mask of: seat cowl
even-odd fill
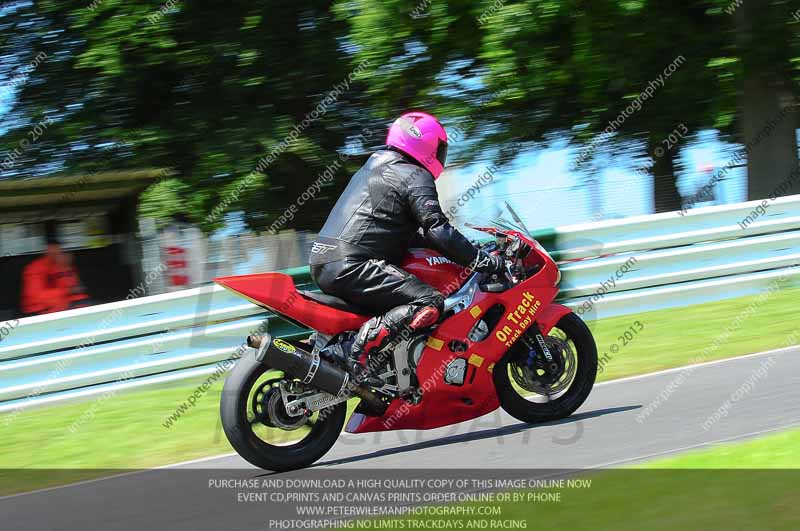
[[[348,302],[341,298],[320,292],[315,292],[302,290],[298,290],[298,293],[302,296],[329,307],[360,315],[369,316],[375,315],[370,311]]]
[[[216,283],[246,298],[255,304],[266,308],[302,325],[325,334],[334,335],[347,330],[357,330],[370,316],[356,313],[351,309],[345,310],[319,302],[296,289],[292,277],[282,273],[263,273],[247,275],[215,278]]]

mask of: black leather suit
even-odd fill
[[[313,246],[310,257],[311,275],[323,292],[336,296],[376,314],[384,314],[383,321],[396,331],[410,320],[421,308],[433,306],[442,311],[444,295],[398,267],[421,228],[425,246],[436,249],[449,259],[463,265],[470,265],[478,255],[478,249],[449,223],[440,206],[433,177],[428,171],[399,152],[388,150],[375,152],[360,170],[356,172],[334,207]]]

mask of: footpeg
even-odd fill
[[[349,360],[349,372],[353,379],[353,381],[365,386],[373,388],[382,388],[386,383],[380,378],[374,375],[372,372],[357,361]]]

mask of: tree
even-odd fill
[[[185,1],[168,10],[161,0],[142,1],[106,0],[99,2],[42,0],[37,2],[18,2],[15,9],[3,13],[3,55],[15,51],[24,40],[25,57],[46,56],[20,87],[12,108],[3,118],[7,145],[15,145],[46,116],[51,122],[42,136],[23,153],[6,175],[11,178],[57,171],[74,172],[131,167],[170,167],[192,192],[184,197],[185,213],[208,230],[219,225],[223,212],[244,207],[249,225],[261,229],[273,223],[299,191],[310,185],[360,125],[348,119],[361,104],[358,73],[352,55],[342,45],[347,26],[329,16],[332,1],[301,3],[289,1]],[[325,208],[310,208],[286,226],[304,228],[320,222],[312,213]],[[323,109],[319,106],[337,85],[341,88]],[[343,169],[335,175],[337,183],[346,177]],[[2,73],[8,76],[13,67],[5,66]]]
[[[555,136],[569,136],[589,158],[596,149],[630,149],[630,140],[643,141],[651,155],[681,123],[691,127],[709,122],[714,103],[699,95],[716,81],[705,66],[703,46],[709,43],[703,25],[708,23],[702,9],[683,9],[662,2],[628,2],[606,1],[592,2],[539,0],[503,3],[483,1],[432,3],[423,17],[408,16],[415,4],[399,0],[388,2],[348,2],[351,37],[359,47],[359,54],[393,67],[389,76],[368,80],[372,96],[396,113],[412,105],[426,105],[446,115],[452,112],[469,133],[479,138],[464,155],[471,158],[489,152],[506,162],[527,145],[546,143]],[[655,157],[656,201],[657,210],[674,210],[682,207],[675,183],[674,158],[680,145],[672,147],[663,157]],[[649,103],[640,105],[639,96],[684,50],[684,59],[668,84],[661,86]],[[656,22],[655,32],[642,32],[643,26]],[[624,113],[634,101],[638,108],[634,113]],[[369,32],[370,27],[386,27],[386,32]],[[496,151],[495,146],[513,146]]]
[[[763,127],[765,115],[779,108],[778,102],[794,92],[787,82],[765,84],[784,87],[766,98],[764,81],[753,87],[754,70],[780,71],[786,79],[788,58],[796,54],[780,44],[789,37],[786,15],[781,24],[774,14],[783,4],[777,0],[759,0],[743,11],[754,30],[736,26],[726,10],[732,5],[728,0],[603,0],[590,2],[553,0],[433,2],[420,17],[417,3],[399,0],[377,3],[362,1],[346,2],[352,40],[359,46],[359,54],[391,67],[389,76],[368,80],[371,94],[393,113],[413,105],[424,105],[446,115],[457,115],[469,134],[480,137],[464,155],[471,158],[489,152],[507,161],[521,148],[560,136],[568,136],[579,150],[579,163],[596,152],[625,153],[640,149],[640,165],[654,178],[654,203],[657,211],[679,210],[683,204],[675,182],[680,151],[692,134],[711,127],[744,144],[753,134],[753,128]],[[785,175],[791,161],[794,125],[786,119],[783,131],[767,139],[749,160],[751,189],[768,174]],[[774,150],[779,150],[782,170],[775,171]],[[758,46],[742,44],[749,30]],[[741,124],[753,123],[742,135]],[[375,27],[387,28],[385,32],[368,31]],[[758,12],[767,3],[774,7]],[[769,16],[772,23],[760,22]]]
[[[0,123],[3,139],[15,156],[2,175],[13,178],[57,171],[71,172],[144,166],[173,168],[182,185],[171,186],[163,199],[209,229],[218,226],[225,211],[242,209],[251,228],[317,228],[356,161],[340,162],[336,152],[346,146],[378,143],[390,118],[417,106],[450,118],[448,125],[457,132],[453,159],[509,161],[522,149],[567,136],[579,150],[579,163],[596,153],[635,154],[641,169],[653,174],[656,211],[681,208],[675,177],[679,152],[693,132],[710,127],[747,144],[772,114],[794,99],[796,72],[792,69],[800,43],[791,30],[797,23],[781,0],[754,0],[735,5],[726,0],[506,0],[421,1],[413,0],[293,2],[289,0],[184,1],[171,8],[160,0],[40,1],[17,0],[0,9],[0,76],[26,80],[14,86],[13,106]],[[797,163],[793,116],[787,116],[748,156],[751,197],[768,195]],[[302,212],[287,215],[285,211],[314,189]],[[32,144],[14,153],[33,128],[42,132]],[[176,190],[189,190],[182,203],[175,201]]]
[[[798,169],[796,101],[798,73],[792,63],[799,54],[796,30],[799,22],[786,3],[772,0],[749,0],[740,5],[733,14],[735,33],[734,49],[740,66],[741,84],[741,117],[739,131],[740,142],[754,146],[747,152],[748,199],[760,199],[797,192],[789,187],[782,189],[781,184]],[[763,141],[756,141],[760,136],[768,135]]]

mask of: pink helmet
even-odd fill
[[[410,112],[403,115],[392,124],[387,135],[386,144],[400,150],[420,163],[437,179],[443,171],[447,154],[447,135],[445,129],[434,116],[423,112]]]

